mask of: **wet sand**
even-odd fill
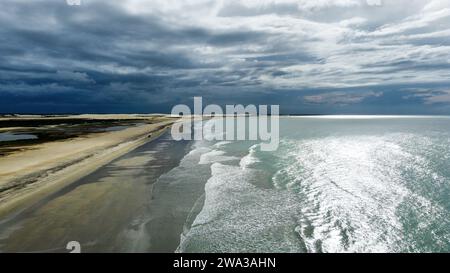
[[[11,218],[0,222],[0,252],[68,252],[65,248],[69,241],[79,241],[83,252],[173,252],[178,245],[183,225],[187,215],[202,192],[198,192],[182,202],[181,206],[176,206],[177,198],[183,195],[182,188],[175,186],[168,190],[164,190],[168,185],[156,185],[159,194],[155,194],[155,183],[160,175],[176,167],[183,156],[188,152],[190,141],[172,141],[168,132],[163,136],[138,148],[100,168],[91,174],[65,187]]]

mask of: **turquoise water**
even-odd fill
[[[288,117],[280,119],[280,144],[278,150],[271,152],[262,152],[258,142],[197,141],[192,147],[192,151],[183,160],[184,164],[197,165],[198,168],[178,168],[173,179],[183,183],[192,183],[200,178],[206,181],[205,192],[194,208],[184,228],[182,239],[177,251],[184,252],[450,252],[450,117],[356,117]]]

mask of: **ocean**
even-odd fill
[[[279,148],[275,151],[261,151],[259,141],[196,141],[178,166],[159,178],[186,185],[205,182],[204,192],[192,208],[184,226],[177,252],[450,252],[450,117],[410,116],[318,116],[314,117],[281,117],[280,122],[280,137]]]

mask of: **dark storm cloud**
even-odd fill
[[[189,102],[194,95],[202,95],[211,103],[279,103],[287,112],[345,112],[368,109],[386,111],[386,99],[396,103],[405,112],[409,104],[413,113],[420,105],[425,111],[444,113],[448,102],[448,79],[450,75],[448,39],[450,7],[443,1],[412,1],[406,10],[397,2],[386,2],[380,7],[376,1],[350,0],[295,1],[291,0],[267,1],[264,5],[253,1],[222,1],[202,0],[170,1],[119,1],[83,0],[81,6],[67,6],[64,0],[47,0],[25,1],[3,0],[0,14],[0,112],[86,112],[144,112],[167,111],[177,102]]]

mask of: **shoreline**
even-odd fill
[[[98,169],[125,154],[159,137],[173,124],[174,120],[164,120],[151,124],[147,124],[128,128],[121,131],[109,132],[83,136],[65,141],[57,141],[37,145],[31,149],[14,153],[0,158],[0,174],[2,178],[0,182],[0,217],[4,218],[1,222],[5,222],[42,199],[80,179],[94,172]]]

